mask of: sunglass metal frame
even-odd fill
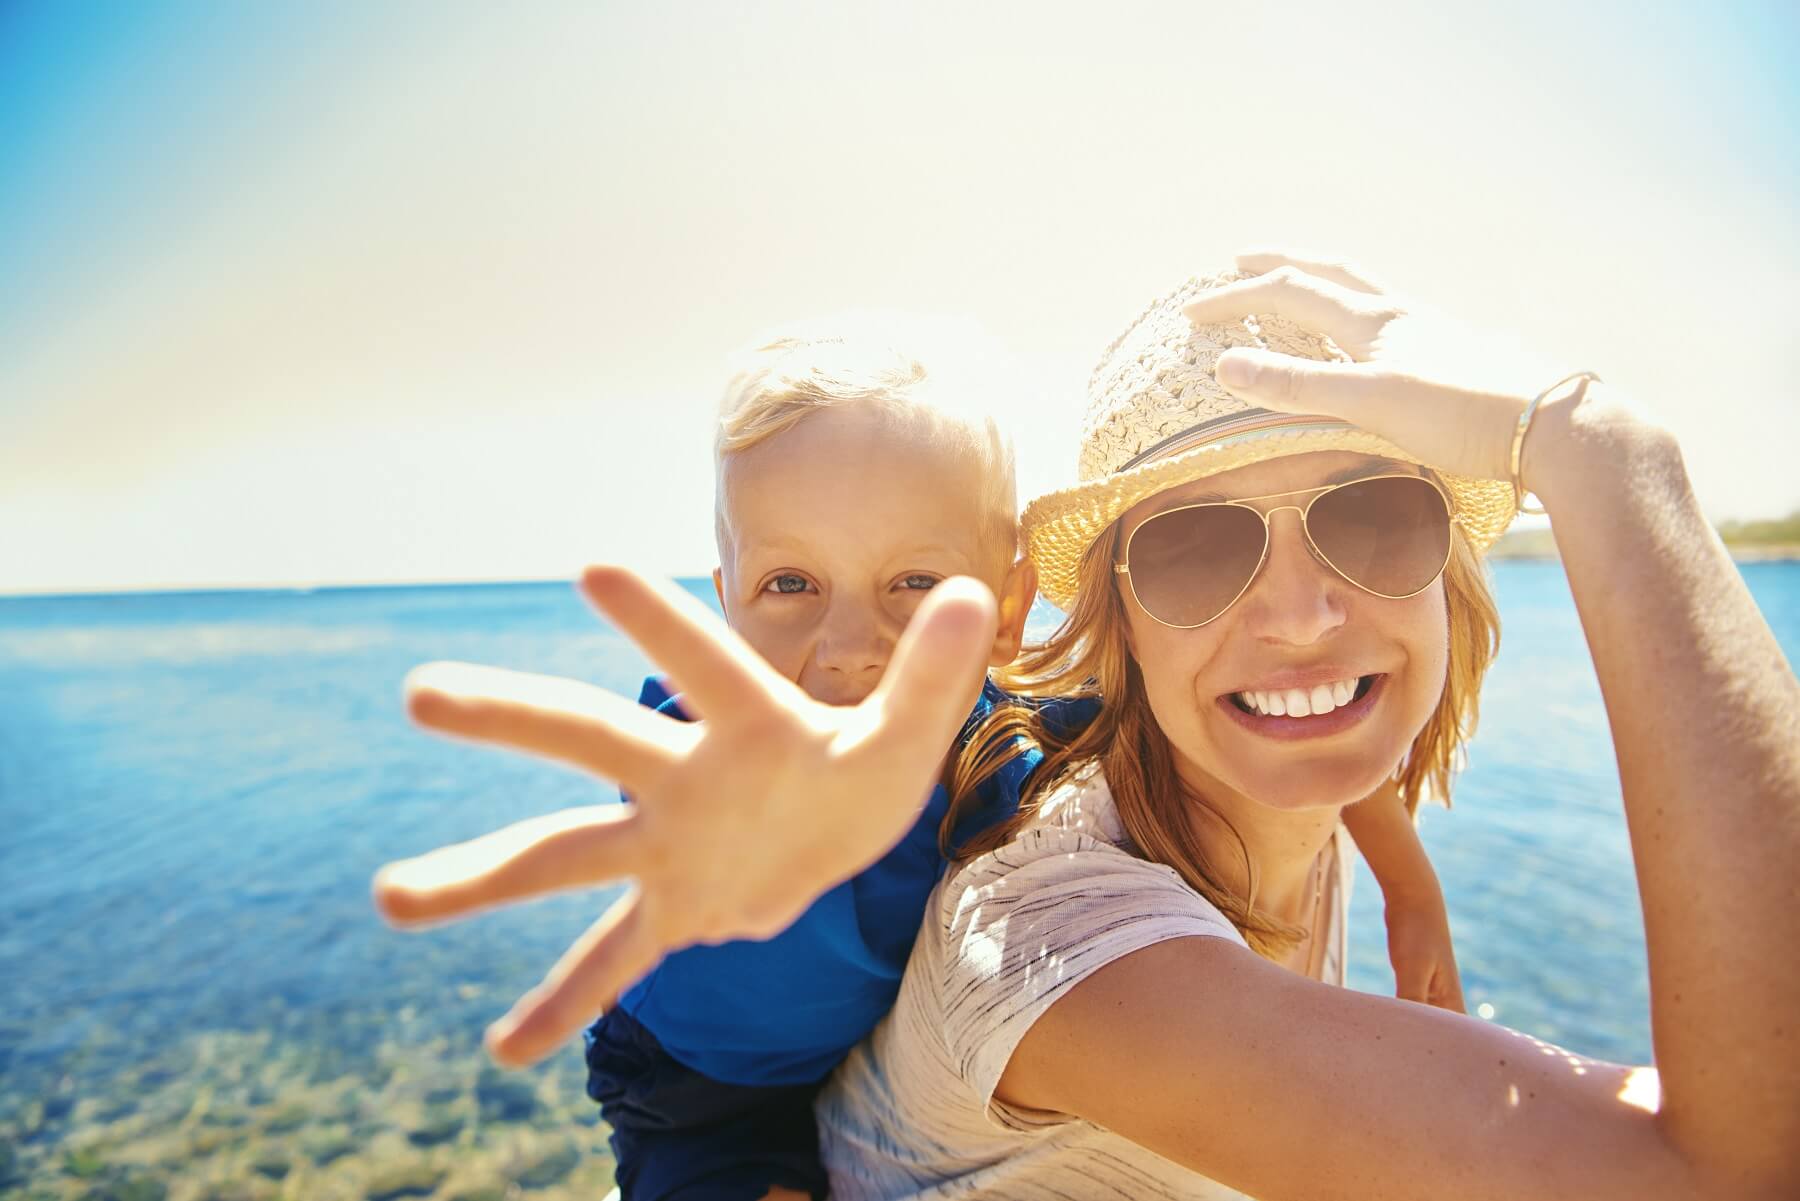
[[[1272,538],[1271,515],[1290,509],[1300,513],[1302,531],[1311,555],[1342,579],[1362,591],[1383,599],[1408,599],[1423,592],[1440,578],[1453,551],[1453,538],[1447,541],[1444,559],[1422,586],[1404,594],[1384,594],[1352,578],[1335,565],[1314,540],[1308,518],[1312,509],[1323,496],[1340,489],[1387,479],[1415,480],[1429,485],[1444,504],[1447,526],[1454,526],[1454,505],[1445,491],[1431,476],[1388,473],[1305,489],[1298,489],[1257,496],[1184,505],[1160,512],[1140,523],[1127,535],[1121,561],[1113,564],[1114,575],[1123,576],[1135,603],[1145,614],[1162,625],[1177,629],[1198,629],[1224,616],[1251,589],[1267,562]],[[1129,571],[1131,543],[1143,528],[1162,518],[1199,508],[1242,508],[1259,516],[1265,537],[1258,561],[1236,594],[1215,614],[1201,622],[1184,624],[1165,620],[1144,604]],[[1303,505],[1292,504],[1263,509],[1255,507],[1254,502],[1308,495],[1312,497]]]

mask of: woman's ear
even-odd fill
[[[725,599],[722,581],[722,568],[717,566],[713,569],[712,578],[715,588],[715,592],[719,600],[722,611],[725,606]]]
[[[1002,667],[1012,662],[1019,654],[1029,613],[1037,591],[1037,572],[1029,557],[1020,557],[1010,568],[996,597],[999,613],[998,626],[989,661],[991,666]]]

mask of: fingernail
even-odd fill
[[[1254,384],[1258,371],[1256,364],[1245,356],[1230,356],[1219,359],[1216,368],[1216,378],[1227,387],[1236,388],[1245,388]]]

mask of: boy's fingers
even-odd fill
[[[701,731],[694,724],[677,721],[598,688],[578,681],[469,664],[444,662],[423,665],[409,674],[405,687],[408,713],[418,724],[438,732],[534,754],[578,767],[633,789],[654,778],[698,740]]]
[[[731,714],[769,694],[793,687],[780,677],[709,609],[672,585],[659,585],[627,569],[615,566],[594,566],[584,571],[580,587],[587,598],[643,651],[678,681],[699,718],[708,713]]]
[[[1387,290],[1361,269],[1342,262],[1276,248],[1261,248],[1241,253],[1235,257],[1239,270],[1256,275],[1262,275],[1286,266],[1329,281],[1351,290],[1367,294],[1381,294]]]
[[[479,838],[384,866],[375,877],[373,892],[378,910],[395,925],[410,926],[466,915],[500,904],[598,884],[629,875],[636,866],[636,809],[622,804],[574,808],[517,823]]]
[[[646,922],[641,894],[634,888],[616,901],[563,955],[542,983],[488,1029],[485,1040],[490,1055],[504,1067],[524,1067],[541,1060],[598,1017],[628,987],[650,970],[669,948],[657,945]]]
[[[937,584],[904,631],[881,683],[865,704],[874,705],[894,740],[890,749],[903,756],[920,756],[922,762],[936,762],[954,737],[978,695],[983,669],[996,633],[998,617],[995,600],[984,584],[966,577],[956,577]]]
[[[1361,344],[1369,335],[1366,298],[1338,284],[1285,266],[1268,274],[1234,282],[1209,291],[1184,306],[1183,312],[1195,324],[1231,323],[1251,314],[1271,314],[1285,317],[1308,329],[1328,336],[1341,345]]]
[[[1429,1004],[1431,1000],[1431,972],[1429,968],[1419,969],[1410,964],[1395,964],[1396,994],[1399,999]]]
[[[1459,1013],[1467,1013],[1466,1005],[1458,975],[1454,970],[1437,973],[1431,1004]]]

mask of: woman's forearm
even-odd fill
[[[1653,1040],[1663,1087],[1665,1132],[1687,1155],[1757,1173],[1776,1170],[1800,1139],[1800,1034],[1793,1006],[1800,995],[1800,888],[1800,687],[1736,570],[1698,508],[1673,439],[1636,421],[1597,389],[1583,404],[1556,411],[1548,428],[1533,430],[1532,482],[1547,506],[1601,685],[1616,750],[1645,917],[1652,991]]]

